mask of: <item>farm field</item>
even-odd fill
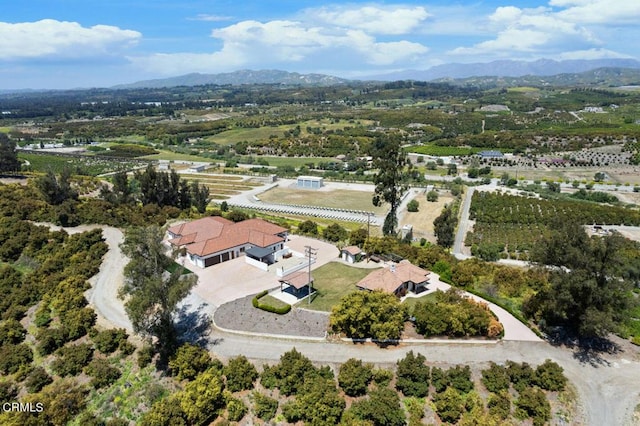
[[[299,126],[302,135],[308,134],[307,127],[316,128],[323,130],[340,130],[346,127],[353,127],[359,125],[355,122],[347,120],[341,120],[337,121],[329,119],[322,119],[320,120],[314,120],[304,121],[297,124],[290,124],[275,126],[265,126],[258,128],[238,128],[222,132],[205,138],[206,141],[222,145],[229,145],[245,141],[249,142],[266,141],[272,136],[283,137],[285,132],[292,130]],[[369,120],[365,120],[359,123],[366,125],[370,125],[373,121]]]
[[[304,307],[314,310],[331,312],[332,307],[338,303],[342,297],[356,290],[355,284],[370,273],[371,269],[358,268],[349,266],[336,262],[330,262],[325,265],[313,271],[312,275],[314,279],[314,287],[317,293],[310,305],[305,301]]]
[[[596,224],[627,225],[640,226],[640,212],[632,209],[580,201],[561,199],[554,200],[542,199],[487,192],[475,192],[473,197],[470,209],[470,218],[476,221],[472,233],[467,234],[465,242],[466,246],[475,245],[497,245],[505,247],[509,252],[515,252],[528,251],[539,237],[547,232],[547,226],[554,220],[562,219],[586,225]]]
[[[102,159],[95,157],[71,157],[42,154],[34,154],[22,152],[17,154],[19,159],[28,161],[32,171],[41,172],[46,172],[51,170],[55,173],[59,173],[66,167],[70,167],[74,173],[94,176],[124,169],[129,169],[138,165],[125,161],[116,161],[109,159]]]
[[[215,161],[203,157],[192,155],[172,152],[172,151],[161,150],[159,154],[156,154],[140,157],[141,159],[154,160],[180,161],[201,162],[211,162]]]
[[[474,154],[483,150],[484,149],[479,148],[465,147],[452,147],[433,145],[423,145],[421,146],[411,147],[406,150],[407,152],[425,155],[438,156],[461,156],[470,155]]]
[[[197,182],[209,188],[210,194],[210,198],[214,200],[223,200],[228,198],[231,196],[239,194],[243,191],[250,190],[262,184],[251,182],[251,181],[240,176],[228,175],[220,175],[198,174],[182,173],[181,177],[189,182]]]
[[[318,206],[325,207],[367,211],[371,211],[377,214],[384,214],[387,210],[387,206],[375,207],[372,203],[372,192],[339,189],[329,190],[305,190],[289,188],[276,187],[258,195],[262,201],[278,204],[288,204]]]
[[[329,157],[288,157],[266,156],[261,156],[257,157],[264,160],[268,162],[270,166],[280,167],[285,166],[291,166],[297,168],[304,166],[309,163],[313,163],[316,165],[322,162],[326,162],[337,161],[333,158]]]

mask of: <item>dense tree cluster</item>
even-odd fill
[[[209,190],[207,186],[194,181],[190,185],[173,170],[169,173],[156,170],[150,163],[144,171],[138,171],[134,173],[135,185],[130,181],[126,172],[122,171],[114,174],[112,187],[103,186],[101,192],[102,198],[115,204],[125,204],[133,201],[137,198],[145,205],[155,205],[161,208],[167,206],[176,207],[183,210],[195,207],[199,213],[204,213],[209,202]]]
[[[526,313],[549,326],[562,325],[584,337],[606,337],[608,333],[617,331],[629,317],[634,300],[629,294],[634,285],[629,276],[636,276],[635,272],[628,270],[634,264],[626,262],[625,249],[630,243],[617,233],[609,235],[589,237],[583,227],[574,222],[559,221],[551,225],[552,232],[546,237],[542,238],[534,249],[532,258],[540,264],[554,266],[549,272],[549,283],[527,301],[525,308]]]
[[[330,318],[330,326],[336,333],[343,333],[348,337],[356,339],[363,339],[370,338],[382,341],[399,339],[404,328],[404,323],[407,318],[406,308],[400,302],[395,295],[379,291],[356,291],[342,298],[339,304],[333,308]]]
[[[502,326],[494,317],[486,304],[477,302],[463,295],[454,288],[446,292],[438,291],[433,301],[420,302],[416,304],[413,310],[413,315],[417,332],[426,336],[434,336],[443,335],[457,337],[486,336],[492,338],[497,338],[502,334],[503,330]]]

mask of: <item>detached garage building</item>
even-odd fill
[[[298,176],[297,181],[297,188],[304,189],[320,189],[323,185],[323,178],[315,176]]]
[[[253,257],[258,257],[263,263],[273,263],[277,252],[284,249],[284,243],[287,238],[288,230],[261,219],[251,219],[236,223],[220,217],[206,217],[201,219],[168,228],[169,243],[174,247],[186,249],[187,256],[192,263],[200,267],[204,268],[242,256],[246,254]]]

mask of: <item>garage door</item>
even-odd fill
[[[205,267],[211,266],[217,264],[221,262],[220,257],[220,255],[218,255],[205,259]]]
[[[230,260],[230,253],[228,252],[226,252],[221,255],[222,256],[222,260],[223,262],[226,261]]]

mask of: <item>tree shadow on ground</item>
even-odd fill
[[[595,337],[581,337],[574,333],[561,328],[552,329],[548,334],[548,340],[551,345],[558,347],[564,347],[572,351],[574,358],[583,364],[587,364],[593,367],[609,366],[612,364],[604,357],[607,355],[613,355],[621,352],[622,350],[618,344],[607,338]]]
[[[178,337],[181,342],[190,343],[201,347],[205,347],[211,343],[208,336],[211,329],[212,321],[207,310],[207,304],[202,304],[195,309],[189,304],[185,304],[179,309],[176,315],[175,325]]]

